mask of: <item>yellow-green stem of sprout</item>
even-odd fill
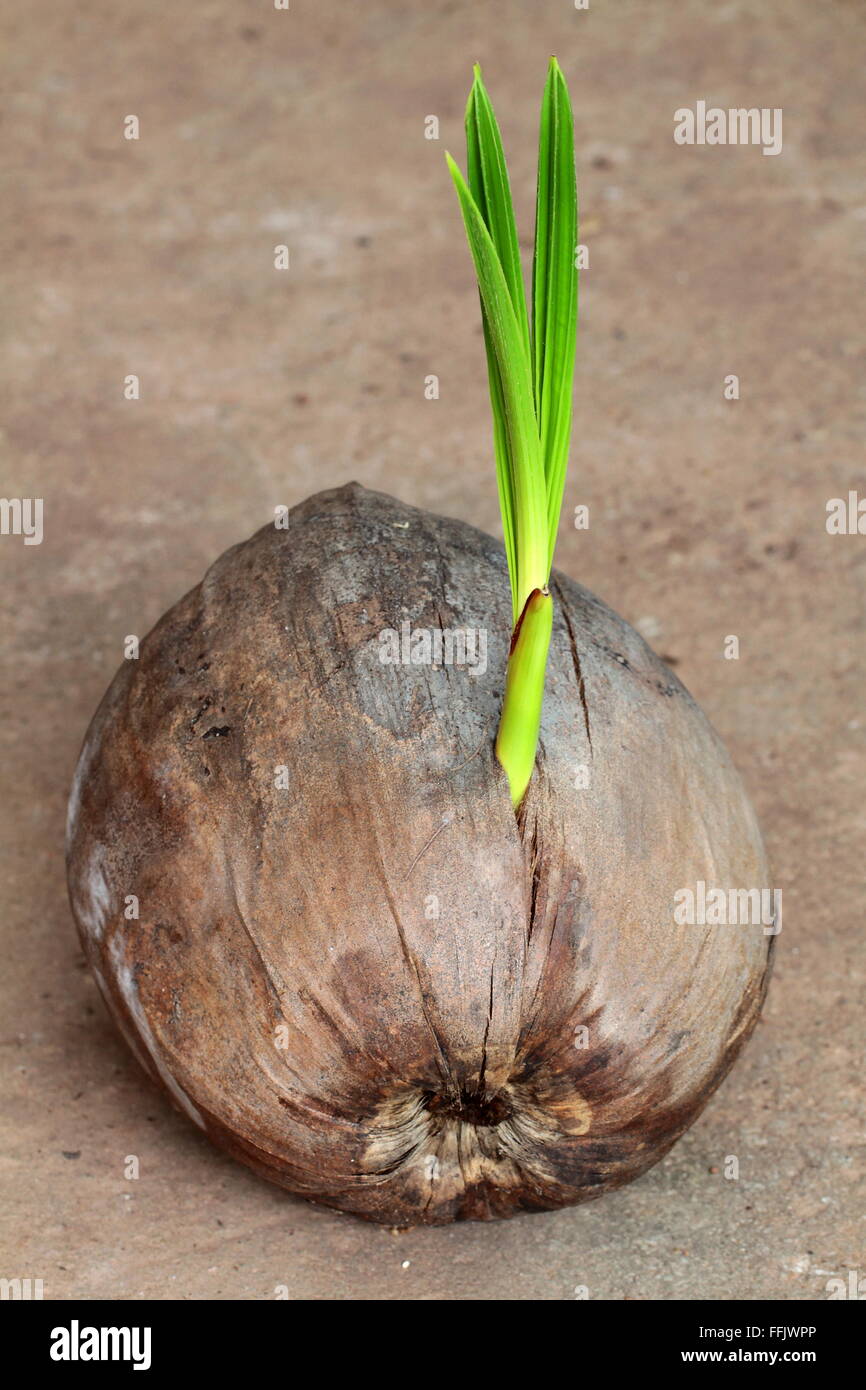
[[[507,669],[505,693],[496,744],[496,755],[508,778],[513,806],[518,809],[524,797],[534,768],[540,723],[546,666],[552,630],[553,604],[549,591],[536,589],[529,597],[514,634]]]

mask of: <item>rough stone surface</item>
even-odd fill
[[[17,74],[3,116],[12,195],[4,201],[4,495],[45,498],[45,542],[0,541],[7,659],[3,686],[4,872],[2,1274],[44,1278],[48,1297],[268,1298],[283,1284],[293,1298],[561,1299],[584,1285],[592,1298],[824,1298],[829,1277],[863,1268],[862,955],[864,588],[861,538],[826,534],[825,501],[866,487],[862,458],[864,322],[863,14],[855,4],[675,3],[529,9],[513,0],[461,5],[294,6],[284,15],[252,3],[122,10],[106,2],[17,12],[4,21]],[[315,490],[353,479],[494,532],[497,522],[476,292],[441,150],[458,151],[471,60],[481,59],[502,119],[525,232],[530,230],[540,73],[555,50],[576,94],[582,232],[592,260],[582,284],[575,446],[557,563],[631,621],[676,670],[718,728],[753,796],[786,912],[767,1008],[747,1051],[699,1120],[659,1166],[619,1193],[569,1211],[399,1235],[295,1201],[215,1151],[143,1076],[109,1019],[79,952],[66,900],[62,850],[66,798],[83,731],[121,656],[124,635],[145,633],[226,547]],[[673,111],[702,97],[718,104],[784,107],[784,152],[674,145]],[[590,505],[590,531],[569,530],[568,508]],[[291,246],[291,272],[273,271],[273,247]],[[141,140],[120,138],[127,113],[141,116]],[[422,139],[426,114],[439,114],[441,141]],[[141,376],[141,400],[123,400],[126,374]],[[723,400],[726,374],[740,375],[741,400]],[[424,400],[423,378],[440,375],[440,400]],[[727,635],[740,636],[740,660],[722,659]],[[126,1156],[139,1157],[140,1179],[124,1179]]]

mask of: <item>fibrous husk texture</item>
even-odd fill
[[[686,690],[632,629],[591,594],[557,572],[552,582],[556,612],[536,773],[518,819],[493,751],[510,631],[509,589],[502,546],[484,533],[352,485],[316,495],[224,555],[143,641],[139,659],[124,662],[97,712],[84,745],[70,807],[68,859],[71,901],[89,961],[113,1014],[145,1068],[216,1143],[291,1192],[390,1224],[436,1223],[572,1204],[629,1181],[661,1157],[700,1111],[753,1028],[763,999],[772,937],[758,926],[677,925],[673,895],[691,885],[765,889],[770,884],[756,820],[723,746]],[[383,663],[383,630],[403,633],[475,631],[476,664]]]

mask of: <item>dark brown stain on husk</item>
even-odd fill
[[[715,734],[683,686],[624,621],[564,575],[555,575],[556,612],[537,770],[518,821],[492,750],[510,635],[509,588],[501,545],[476,530],[352,485],[313,497],[292,511],[288,530],[267,527],[220,558],[197,587],[166,615],[116,676],[88,732],[71,801],[68,852],[70,896],[85,949],[108,1004],[144,1066],[213,1140],[267,1178],[311,1199],[396,1226],[494,1217],[580,1202],[635,1178],[666,1153],[720,1083],[756,1022],[766,987],[772,938],[757,926],[676,926],[673,894],[700,881],[724,888],[769,888],[760,834],[739,780]],[[382,664],[379,633],[414,628],[486,631],[487,667]],[[124,917],[128,894],[138,897],[140,918]]]

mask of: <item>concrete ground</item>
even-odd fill
[[[864,861],[864,536],[827,534],[826,501],[866,490],[863,290],[866,255],[863,53],[866,13],[851,0],[618,1],[578,11],[565,0],[293,2],[286,13],[254,0],[132,6],[85,0],[6,12],[11,89],[5,103],[3,495],[44,498],[44,542],[0,537],[5,650],[1,729],[3,774],[2,1228],[0,1276],[43,1278],[46,1298],[264,1299],[284,1284],[291,1299],[572,1299],[581,1287],[594,1299],[827,1299],[829,1279],[866,1269],[864,1242],[862,865]],[[353,479],[495,531],[498,520],[476,295],[443,149],[462,154],[462,110],[474,59],[481,60],[503,124],[525,235],[531,235],[537,107],[548,53],[556,52],[573,89],[585,245],[574,443],[558,563],[637,625],[692,690],[728,743],[754,797],[784,900],[784,924],[766,1013],[747,1051],[699,1121],[662,1163],[634,1185],[589,1206],[492,1225],[394,1233],[294,1201],[219,1154],[145,1078],[111,1025],[81,957],[66,901],[62,847],[66,794],[85,726],[122,655],[123,636],[143,633],[224,548],[312,491]],[[673,111],[696,104],[783,108],[784,150],[676,145]],[[575,505],[590,506],[590,530],[569,528]],[[424,400],[426,375],[440,376],[440,399]],[[289,246],[290,270],[274,270],[276,245]],[[723,399],[727,375],[739,376],[740,400]],[[126,116],[139,116],[140,139],[123,139]],[[739,636],[739,660],[722,658],[727,636]],[[130,374],[140,377],[140,400],[123,398]],[[423,138],[429,114],[440,119],[439,141]],[[141,1161],[138,1181],[123,1177],[128,1154]]]

